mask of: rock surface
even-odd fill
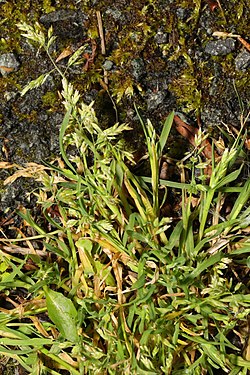
[[[0,71],[3,76],[5,76],[14,71],[17,71],[20,65],[20,64],[16,57],[14,53],[8,53],[4,54],[1,54],[0,57]]]
[[[59,10],[45,14],[40,17],[40,22],[48,28],[52,25],[53,27],[54,34],[61,37],[70,38],[83,38],[84,34],[86,37],[86,29],[84,25],[86,24],[88,18],[83,12],[66,9],[59,9]]]
[[[237,56],[235,60],[235,65],[237,70],[240,71],[244,71],[250,67],[250,52],[249,52],[245,50],[241,52],[240,52]]]
[[[231,38],[229,38],[224,40],[220,40],[212,41],[208,42],[205,48],[205,52],[211,55],[218,56],[223,56],[228,54],[235,50],[235,40]]]

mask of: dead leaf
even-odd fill
[[[14,70],[14,68],[13,67],[1,66],[0,65],[0,69],[7,73],[13,72]]]
[[[245,141],[245,146],[247,150],[250,150],[250,138],[247,138]]]
[[[56,63],[65,58],[69,56],[73,53],[73,51],[71,47],[72,46],[67,46],[61,53],[57,58],[56,61]]]
[[[48,333],[44,328],[40,321],[39,320],[37,316],[34,316],[30,315],[29,317],[32,321],[34,325],[38,331],[40,333],[45,337],[49,338],[50,337]]]
[[[214,11],[218,6],[218,4],[216,0],[206,0],[207,4],[208,4],[211,11]]]
[[[198,129],[191,125],[186,124],[179,116],[175,115],[174,117],[174,121],[176,128],[177,131],[183,136],[195,147],[195,136],[198,135]],[[202,153],[207,159],[211,160],[213,155],[212,154],[212,147],[208,139],[206,139],[200,144],[203,149]],[[218,157],[218,155],[215,151],[213,156]]]
[[[16,179],[21,177],[34,178],[38,181],[41,181],[44,175],[45,170],[48,170],[49,168],[43,165],[35,163],[26,163],[26,167],[22,167],[15,164],[14,164],[8,168],[10,168],[13,166],[17,167],[18,169],[14,174],[10,176],[5,180],[4,181],[4,185],[6,185],[10,183],[13,183]],[[7,163],[7,169],[8,167],[8,163]],[[7,162],[2,162],[2,163],[6,163]],[[1,166],[1,162],[0,164],[0,168]]]

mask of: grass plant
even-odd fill
[[[33,237],[25,237],[21,233],[14,239],[2,239],[0,279],[1,297],[11,304],[11,308],[0,308],[0,354],[18,361],[29,374],[161,374],[186,375],[214,374],[247,375],[250,368],[248,337],[248,316],[250,309],[250,300],[248,276],[250,245],[249,237],[250,211],[248,204],[250,196],[250,178],[238,180],[243,167],[238,167],[239,157],[244,156],[242,131],[232,145],[226,149],[220,159],[212,160],[210,180],[203,176],[205,167],[199,146],[202,139],[197,139],[197,147],[180,162],[180,171],[189,173],[187,181],[178,182],[159,179],[159,168],[173,120],[173,112],[168,116],[158,136],[150,120],[146,124],[140,119],[145,135],[151,177],[138,176],[132,172],[133,156],[122,142],[122,133],[131,129],[127,124],[117,124],[103,131],[99,125],[92,105],[82,103],[79,94],[64,76],[62,95],[66,112],[60,133],[61,158],[39,169],[38,178],[42,185],[37,196],[44,218],[42,224],[33,219],[29,211],[19,211],[27,226],[34,229]],[[169,190],[173,188],[181,200],[179,218],[167,217],[162,214],[162,208],[169,198]],[[223,211],[224,203],[233,193],[232,206],[229,212]],[[23,296],[19,301],[12,298],[14,292]],[[20,254],[5,251],[8,246]]]

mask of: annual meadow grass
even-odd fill
[[[158,374],[189,375],[214,374],[247,375],[250,368],[248,337],[248,316],[250,309],[250,300],[248,276],[249,271],[250,179],[241,177],[244,166],[244,127],[242,123],[241,132],[220,157],[211,161],[209,177],[204,175],[210,161],[203,161],[201,144],[204,136],[197,137],[197,146],[178,163],[180,181],[160,179],[160,161],[164,155],[173,120],[174,113],[169,114],[159,135],[150,121],[144,123],[136,110],[145,134],[149,175],[143,176],[133,173],[134,155],[126,150],[122,137],[123,132],[130,132],[128,124],[116,124],[105,130],[101,129],[92,106],[82,103],[79,94],[64,76],[62,95],[66,112],[59,135],[61,158],[42,167],[33,165],[33,173],[25,171],[43,183],[36,197],[43,221],[35,220],[29,211],[22,209],[19,213],[26,227],[34,230],[29,238],[20,232],[15,239],[2,239],[1,255],[0,286],[2,299],[11,304],[11,308],[0,308],[0,354],[6,358],[14,358],[29,374]],[[164,215],[164,206],[168,203],[171,190],[179,198],[179,214],[175,216]],[[226,202],[230,203],[229,211],[225,210]],[[13,299],[13,291],[20,298]]]

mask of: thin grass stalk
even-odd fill
[[[136,112],[142,126],[146,139],[146,141],[148,152],[150,162],[151,172],[152,176],[151,177],[152,192],[153,198],[153,210],[155,219],[158,215],[159,209],[159,196],[158,192],[159,184],[159,157],[158,153],[160,149],[161,152],[160,143],[159,146],[156,142],[156,136],[155,131],[153,128],[153,126],[149,120],[146,127],[140,115],[136,106],[135,105]]]
[[[44,348],[40,348],[40,352],[44,354],[46,357],[50,358],[61,366],[62,366],[62,368],[69,371],[71,375],[81,375],[80,372],[63,360],[58,356],[49,352],[48,350]]]
[[[182,241],[181,241],[183,251],[185,248],[185,253],[187,250],[187,245],[186,241],[189,234],[190,221],[191,211],[192,193],[187,193],[189,192],[185,189],[182,189],[182,215],[183,229],[181,239],[182,237]],[[191,254],[188,255],[191,256]]]
[[[157,145],[155,142],[155,137],[152,137],[151,142],[149,138],[147,138],[147,142],[149,157],[151,169],[151,174],[152,178],[151,183],[152,187],[153,203],[153,210],[155,218],[158,217],[159,213],[159,161],[157,153]]]
[[[144,222],[147,222],[147,215],[145,211],[145,208],[142,202],[142,198],[135,189],[132,185],[127,176],[125,174],[124,178],[124,182],[125,186],[128,191],[129,195],[132,197],[139,212]]]
[[[122,203],[122,205],[125,210],[127,217],[129,217],[132,213],[132,211],[129,204],[125,193],[124,192],[124,188],[119,186],[114,179],[114,186],[118,193],[118,195]]]
[[[71,251],[72,258],[72,262],[70,264],[72,268],[72,275],[74,275],[75,271],[76,270],[78,266],[76,250],[72,236],[71,229],[69,228],[67,228],[67,216],[65,211],[63,207],[59,204],[58,206],[61,218],[63,219],[63,224],[65,228],[66,234],[69,241],[69,244]]]
[[[211,205],[215,192],[215,190],[211,188],[208,191],[203,194],[204,198],[204,203],[202,208],[201,206],[201,219],[198,237],[198,242],[199,240],[200,242],[203,237],[205,228],[207,221],[208,216]]]

